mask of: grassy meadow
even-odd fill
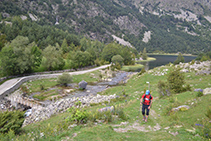
[[[16,140],[37,140],[44,141],[48,140],[57,141],[77,140],[78,141],[90,140],[95,141],[104,141],[113,140],[117,141],[126,140],[130,141],[145,140],[173,140],[177,141],[190,140],[209,140],[208,136],[201,130],[207,130],[210,135],[210,125],[207,129],[203,124],[209,119],[205,115],[210,105],[211,95],[206,95],[198,97],[194,89],[200,88],[202,89],[211,87],[211,75],[205,76],[196,76],[194,72],[185,73],[185,80],[186,84],[190,84],[192,91],[188,91],[181,93],[173,94],[170,96],[160,98],[158,91],[157,85],[160,80],[166,81],[167,75],[172,68],[169,66],[156,68],[141,75],[135,74],[128,80],[127,84],[110,88],[102,92],[103,95],[120,94],[124,91],[127,97],[123,99],[117,99],[106,105],[109,106],[120,106],[127,117],[127,121],[114,116],[111,122],[106,122],[98,123],[89,121],[85,124],[79,124],[77,125],[73,122],[67,122],[65,119],[71,115],[67,112],[52,116],[50,119],[32,124],[22,128],[22,133],[19,135],[10,135],[9,138]],[[146,123],[142,121],[142,117],[140,113],[140,97],[144,92],[144,91],[149,88],[153,97],[154,97],[152,107],[148,121]],[[75,76],[74,77],[74,82],[78,82],[82,79],[89,82],[94,81],[98,79],[91,77],[91,73]],[[95,113],[96,110],[107,106],[103,104],[95,105],[84,109],[90,113]],[[190,106],[190,109],[186,109],[175,112],[171,112],[171,109],[181,105],[186,105]],[[159,76],[154,74],[158,71],[161,72],[167,72],[167,74]],[[46,88],[50,85],[51,81],[43,82]],[[30,91],[39,91],[36,87]],[[37,84],[30,84],[31,88]],[[52,86],[56,84],[52,80]],[[211,123],[208,123],[209,126]]]

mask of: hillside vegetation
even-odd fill
[[[74,34],[85,36],[94,40],[98,40],[105,43],[109,43],[113,40],[112,35],[114,35],[127,41],[133,45],[138,51],[142,51],[146,47],[149,52],[162,51],[171,53],[175,53],[179,52],[197,54],[202,51],[205,52],[210,50],[211,38],[209,33],[210,25],[210,4],[206,1],[175,1],[167,1],[169,2],[159,1],[154,2],[150,0],[145,1],[139,0],[132,1],[122,0],[109,0],[105,1],[99,0],[92,0],[88,1],[84,0],[49,0],[27,1],[20,0],[10,1],[4,0],[0,2],[0,10],[1,14],[0,18],[0,22],[11,22],[14,16],[18,16],[25,20],[36,23],[43,26],[48,26],[55,27],[64,31]],[[16,28],[15,31],[11,30],[15,37],[7,37],[7,41],[10,41],[19,35]],[[43,38],[42,33],[36,38],[35,42],[42,43]],[[147,32],[150,32],[149,41],[142,40]],[[5,36],[9,36],[4,30],[0,29],[0,33]],[[48,40],[53,39],[48,36]],[[29,36],[31,42],[31,35],[30,37]]]
[[[70,120],[73,118],[79,119],[71,110],[54,116],[47,120],[39,122],[23,127],[22,132],[18,136],[11,133],[6,136],[2,136],[1,139],[5,138],[20,140],[85,140],[144,140],[207,140],[211,139],[210,110],[210,106],[211,94],[206,95],[200,94],[200,91],[193,91],[196,89],[203,89],[211,87],[210,78],[211,80],[211,75],[196,75],[195,71],[191,70],[185,73],[181,73],[184,77],[184,81],[186,85],[189,84],[192,90],[178,93],[173,92],[169,95],[160,95],[158,87],[159,81],[167,81],[171,72],[175,70],[174,65],[164,66],[156,68],[140,75],[138,74],[133,75],[125,85],[118,86],[110,88],[102,92],[101,95],[111,95],[116,94],[120,96],[117,100],[113,100],[109,103],[102,103],[98,105],[93,105],[90,107],[85,107],[85,112],[81,109],[78,113],[82,120],[87,111],[91,117],[85,120],[87,123],[79,123],[74,120]],[[153,103],[148,122],[146,123],[142,121],[142,117],[140,114],[140,97],[144,92],[144,91],[149,88],[154,98]],[[106,113],[102,116],[98,115],[97,112],[99,108],[107,107],[108,106],[114,106],[117,115],[110,115]],[[177,111],[172,109],[186,104],[186,107],[180,108]],[[121,95],[125,95],[127,96],[121,98]],[[121,111],[124,113],[117,112],[117,110]]]

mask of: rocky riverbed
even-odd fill
[[[110,103],[110,100],[119,97],[119,96],[115,94],[109,95],[100,95],[96,93],[101,92],[104,90],[117,85],[126,83],[130,75],[134,74],[136,73],[130,72],[117,72],[112,78],[111,76],[108,78],[103,78],[103,81],[96,83],[93,85],[87,85],[86,89],[84,90],[77,90],[73,92],[71,92],[66,96],[61,99],[53,101],[45,101],[41,102],[45,104],[41,105],[33,106],[28,114],[27,112],[27,116],[24,121],[23,126],[39,121],[44,120],[51,117],[51,115],[52,115],[66,111],[69,108],[73,106],[82,108],[86,106],[86,107],[92,105],[90,104],[106,103]],[[14,91],[13,95],[19,93],[20,95],[20,90],[15,92]],[[81,106],[77,105],[77,104],[80,100]],[[72,84],[70,84],[75,86],[73,87],[77,87],[77,84]],[[68,91],[70,90],[65,90]]]

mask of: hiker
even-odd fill
[[[142,109],[143,121],[147,122],[147,121],[149,114],[150,109],[152,104],[152,101],[153,97],[151,95],[149,90],[146,90],[145,94],[142,95],[140,102],[140,107],[142,104]],[[145,109],[146,111],[146,117],[145,114]]]

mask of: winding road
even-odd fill
[[[62,73],[56,73],[54,74],[50,74],[38,75],[34,75],[22,77],[11,79],[7,81],[0,85],[0,98],[3,98],[5,95],[10,93],[14,91],[19,88],[21,84],[29,80],[35,79],[38,78],[55,78],[59,76],[60,75],[62,75]],[[105,65],[95,68],[94,68],[87,70],[71,72],[68,73],[71,75],[77,75],[86,73],[101,69],[105,68],[111,65],[109,64],[110,65]]]

